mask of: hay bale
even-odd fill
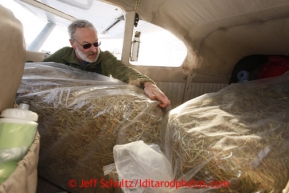
[[[72,192],[113,192],[113,188],[101,187],[100,179],[104,182],[110,180],[103,173],[103,166],[107,165],[113,162],[113,146],[116,144],[122,144],[138,140],[143,140],[149,143],[159,143],[159,134],[163,115],[161,110],[158,106],[158,102],[150,100],[144,93],[142,89],[113,80],[103,78],[100,82],[98,77],[94,78],[85,81],[85,76],[86,72],[76,72],[84,75],[82,80],[75,80],[77,74],[67,68],[65,73],[73,79],[66,77],[62,78],[63,74],[58,72],[59,76],[53,78],[46,66],[38,65],[34,71],[30,68],[28,73],[24,69],[24,74],[17,99],[17,103],[24,101],[28,102],[32,110],[39,114],[38,129],[41,136],[41,148],[39,162],[39,174],[44,178],[59,186]],[[88,185],[93,187],[79,188],[83,180],[90,180],[97,179],[97,183]],[[75,180],[77,186],[72,188],[69,183],[70,180]],[[42,68],[45,68],[45,72],[42,76]],[[54,67],[53,70],[61,70]]]
[[[209,191],[212,192],[240,192],[244,193],[259,192],[281,192],[288,180],[288,171],[289,161],[288,157],[289,147],[289,119],[289,89],[288,85],[289,75],[265,80],[232,85],[216,93],[207,94],[191,100],[172,110],[168,115],[167,125],[163,127],[164,147],[165,154],[170,158],[176,173],[176,179],[183,178],[186,180],[192,180],[205,181],[208,185],[213,180],[224,183],[228,182],[231,186],[216,188]]]

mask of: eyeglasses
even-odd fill
[[[82,44],[77,41],[78,40],[72,39],[75,41],[80,44],[83,48],[84,49],[88,49],[93,45],[95,47],[99,47],[101,44],[101,42],[96,42],[92,44],[90,43],[82,45]]]

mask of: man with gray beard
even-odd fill
[[[108,51],[102,51],[99,47],[101,44],[98,39],[97,31],[93,25],[89,22],[85,20],[76,20],[69,25],[68,30],[70,38],[69,40],[72,47],[66,47],[62,48],[51,55],[47,58],[42,61],[45,62],[51,62],[62,63],[66,65],[86,71],[98,73],[107,76],[111,76],[124,82],[130,84],[143,88],[145,93],[151,100],[157,100],[161,103],[158,105],[162,108],[166,108],[170,105],[170,101],[162,91],[156,86],[155,82],[145,75],[142,74],[136,70],[125,65],[112,54]]]

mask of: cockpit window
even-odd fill
[[[10,0],[8,1],[1,1],[0,4],[8,9],[13,12],[14,16],[22,23],[23,27],[25,40],[26,44],[26,48],[30,47],[29,46],[41,31],[43,29],[47,22],[37,17],[32,13],[23,7],[19,4],[14,1]]]

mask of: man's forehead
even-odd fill
[[[75,39],[76,38],[85,39],[83,40],[88,39],[95,39],[97,40],[98,38],[97,33],[96,31],[89,28],[77,28],[74,34]]]

